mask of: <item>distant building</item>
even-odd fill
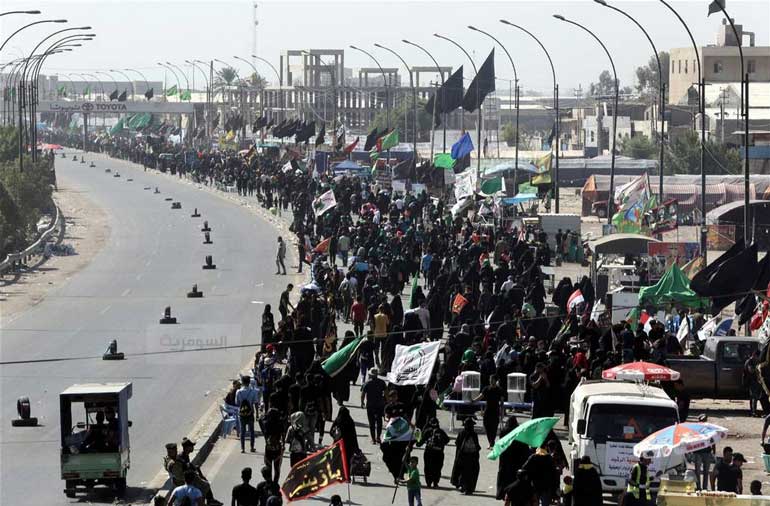
[[[740,39],[736,39],[728,20],[724,19],[717,35],[716,44],[701,47],[696,56],[694,47],[674,48],[670,50],[670,58],[668,103],[674,105],[686,105],[688,101],[688,91],[697,81],[697,65],[700,58],[703,77],[708,85],[719,85],[723,83],[740,83],[742,77],[740,55],[738,47],[747,37],[749,44],[742,47],[747,72],[751,83],[770,83],[770,46],[755,46],[755,33],[743,30],[743,25],[735,24]]]

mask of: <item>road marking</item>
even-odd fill
[[[215,462],[206,472],[208,477],[216,477],[227,459],[232,453],[232,448],[222,448]]]
[[[264,302],[262,301],[253,300],[252,299],[251,304],[264,304]]]
[[[105,314],[111,307],[111,305],[108,305],[100,311],[100,314]]]
[[[122,292],[121,297],[124,297],[128,295],[131,291],[131,290],[129,287]]]

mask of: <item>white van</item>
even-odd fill
[[[633,454],[633,446],[652,433],[678,422],[677,405],[660,388],[628,382],[595,380],[583,380],[571,395],[569,432],[570,458],[573,464],[587,454],[599,472],[604,493],[616,494],[624,490],[632,468],[637,461]],[[675,469],[681,473],[685,470],[684,456],[672,456],[667,458],[653,460],[650,466],[651,486],[656,491],[659,481],[655,476],[660,471],[665,474]]]

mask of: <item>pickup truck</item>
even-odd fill
[[[680,373],[684,386],[684,390],[694,399],[700,398],[717,399],[730,399],[735,400],[748,398],[748,392],[743,382],[743,370],[745,362],[749,359],[754,350],[759,349],[759,340],[755,337],[727,336],[713,336],[707,338],[702,355],[698,357],[680,357],[667,359],[666,365]]]

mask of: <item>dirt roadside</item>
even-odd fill
[[[20,273],[8,273],[0,279],[0,328],[8,324],[29,308],[38,304],[54,289],[63,285],[75,274],[89,264],[94,257],[104,246],[111,233],[105,211],[94,203],[82,189],[69,182],[61,182],[58,190],[53,196],[60,209],[65,220],[65,232],[60,246],[71,248],[72,255],[52,255],[46,260],[37,259],[30,265],[31,269]]]

